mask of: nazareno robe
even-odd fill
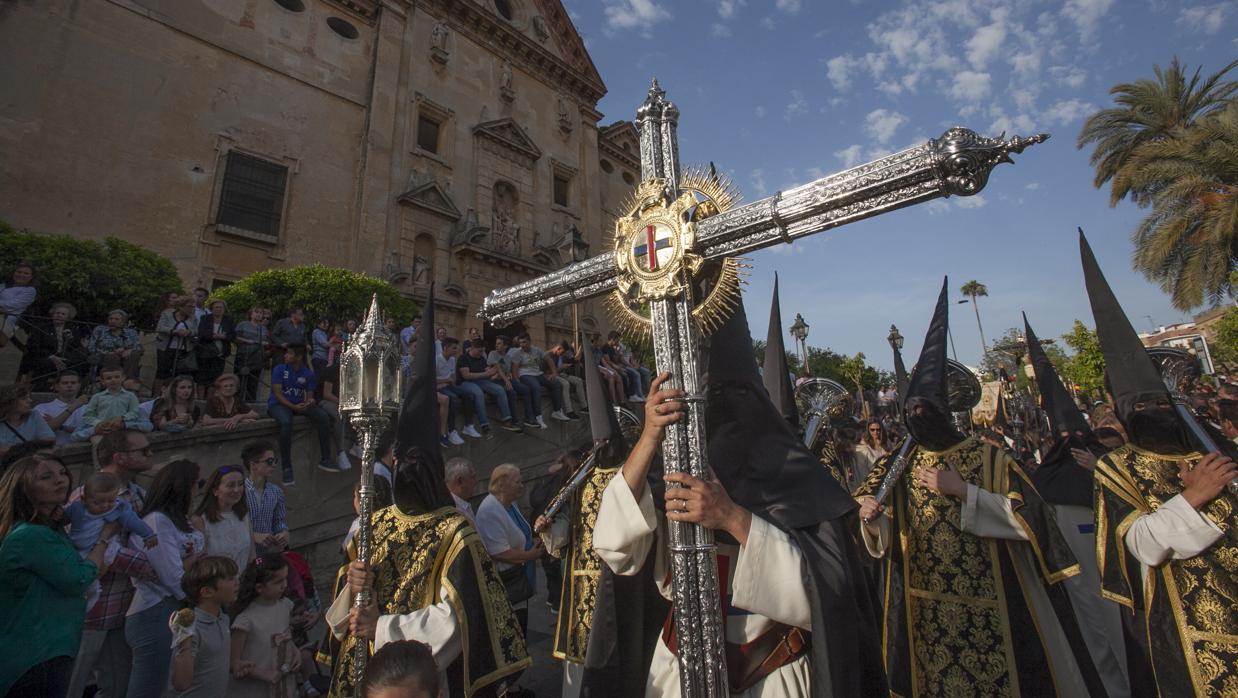
[[[996,448],[969,437],[941,453],[917,447],[886,504],[886,515],[861,528],[861,536],[873,557],[885,556],[883,647],[891,695],[908,697],[981,695],[1064,696],[1105,696],[1073,615],[1067,593],[1058,582],[1077,574],[1079,568],[1051,513],[1016,461]],[[969,485],[963,501],[915,485],[911,473],[921,466],[953,467]],[[881,459],[857,492],[857,500],[872,495],[880,485],[893,457]]]
[[[370,562],[374,575],[373,593],[380,612],[373,650],[396,640],[418,640],[431,646],[447,696],[498,696],[531,664],[522,632],[513,614],[502,582],[472,523],[451,505],[424,514],[407,515],[393,504],[373,514],[373,549]],[[348,633],[348,610],[352,601],[346,587],[339,592],[325,618],[330,629],[342,641],[329,696],[351,698],[357,694],[352,679],[354,637]]]
[[[1192,469],[1202,457],[1198,454],[1164,456],[1127,444],[1100,458],[1095,471],[1097,524],[1096,551],[1104,596],[1137,611],[1143,623],[1159,696],[1167,698],[1238,695],[1238,559],[1238,529],[1234,528],[1235,497],[1225,491],[1198,512],[1183,498],[1179,464],[1183,460]]]

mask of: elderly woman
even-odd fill
[[[521,584],[517,574],[508,570],[519,569],[524,575],[529,591],[534,587],[535,573],[534,563],[545,552],[540,539],[534,538],[530,524],[520,511],[516,503],[522,495],[524,488],[521,472],[517,466],[507,463],[498,466],[490,473],[489,494],[479,506],[476,516],[476,526],[487,551],[496,563],[513,603],[527,602],[528,596],[522,599],[520,594],[514,598],[511,590]],[[523,632],[527,634],[528,609],[527,604],[514,610]]]
[[[31,380],[33,389],[43,391],[48,389],[59,372],[71,368],[80,372],[86,359],[85,341],[77,325],[71,323],[76,314],[75,306],[66,302],[57,302],[50,307],[48,319],[31,326],[25,352],[18,372]]]
[[[71,483],[67,469],[57,458],[26,457],[12,464],[0,478],[0,645],[6,649],[0,655],[0,695],[64,697],[79,647],[86,608],[85,591],[105,569],[104,554],[119,524],[106,525],[98,542],[82,557],[58,527]]]
[[[234,361],[234,372],[241,381],[240,393],[245,401],[256,402],[262,373],[267,363],[267,351],[271,345],[271,334],[266,324],[266,310],[257,306],[249,309],[248,318],[235,326],[234,339],[236,346],[236,353]]]
[[[126,380],[136,381],[139,377],[141,356],[143,351],[140,335],[135,329],[128,327],[129,315],[125,310],[116,309],[109,312],[106,325],[97,326],[92,333],[88,348],[90,363],[97,367],[103,366],[110,357],[115,357],[124,368]]]
[[[56,440],[56,434],[41,415],[34,411],[29,387],[26,383],[0,387],[0,456],[4,455],[12,446],[31,441]]]
[[[234,374],[223,374],[215,379],[210,397],[207,402],[206,409],[201,421],[204,426],[222,425],[227,430],[233,430],[243,422],[259,419],[261,415],[239,396],[239,378]]]

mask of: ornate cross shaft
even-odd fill
[[[791,241],[847,223],[944,196],[977,194],[985,185],[992,169],[1029,145],[1045,141],[1047,134],[1009,140],[984,138],[965,128],[951,128],[938,139],[735,209],[702,218],[690,194],[681,196],[676,131],[679,112],[655,81],[637,114],[643,179],[636,196],[636,209],[618,223],[615,250],[487,296],[479,315],[495,324],[621,288],[636,302],[649,304],[656,369],[672,373],[668,386],[682,389],[689,397],[686,418],[668,428],[663,445],[664,469],[710,479],[706,454],[701,376],[697,372],[702,337],[692,310],[700,300],[694,276],[705,263]],[[687,697],[729,695],[713,532],[696,525],[669,522],[672,582],[682,694]]]

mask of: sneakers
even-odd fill
[[[283,466],[282,481],[284,486],[290,486],[295,485],[295,480],[293,468],[289,465]]]
[[[523,423],[525,427],[532,428],[546,428],[544,424],[540,424],[540,416],[538,419],[539,421],[534,421],[527,419]]]
[[[536,418],[537,427],[544,430],[548,428],[547,424],[545,423],[544,419],[540,414]]]
[[[519,426],[515,424],[514,420],[508,419],[500,422],[500,427],[505,430],[515,432],[521,432],[522,430]]]
[[[556,410],[551,413],[551,418],[560,421],[572,421],[572,418],[568,417],[562,410]]]
[[[464,441],[456,430],[450,431],[446,437],[449,442],[453,445],[462,445]]]
[[[444,435],[439,438],[442,448],[451,448],[454,444],[449,440],[448,436]]]
[[[460,429],[460,433],[471,438],[481,438],[481,435],[471,423],[461,430]]]
[[[340,470],[342,471],[351,469],[352,464],[346,451],[341,451],[338,456],[337,462]]]
[[[319,462],[316,466],[320,469],[329,472],[342,472],[345,468],[341,468],[339,464],[328,459]]]
[[[581,418],[579,413],[570,411],[565,413],[568,418],[573,421],[577,421]]]
[[[637,395],[633,395],[628,397],[628,402],[645,402],[645,397]]]

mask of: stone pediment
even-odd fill
[[[628,165],[640,169],[640,151],[639,134],[633,123],[624,119],[605,126],[599,130],[598,139],[600,149]]]
[[[462,214],[454,204],[449,196],[437,182],[428,182],[412,189],[400,195],[396,200],[400,203],[419,207],[453,220],[459,220]]]
[[[499,145],[535,161],[541,157],[542,152],[529,136],[526,130],[509,117],[482,123],[474,127],[473,132],[475,136],[488,139]]]

